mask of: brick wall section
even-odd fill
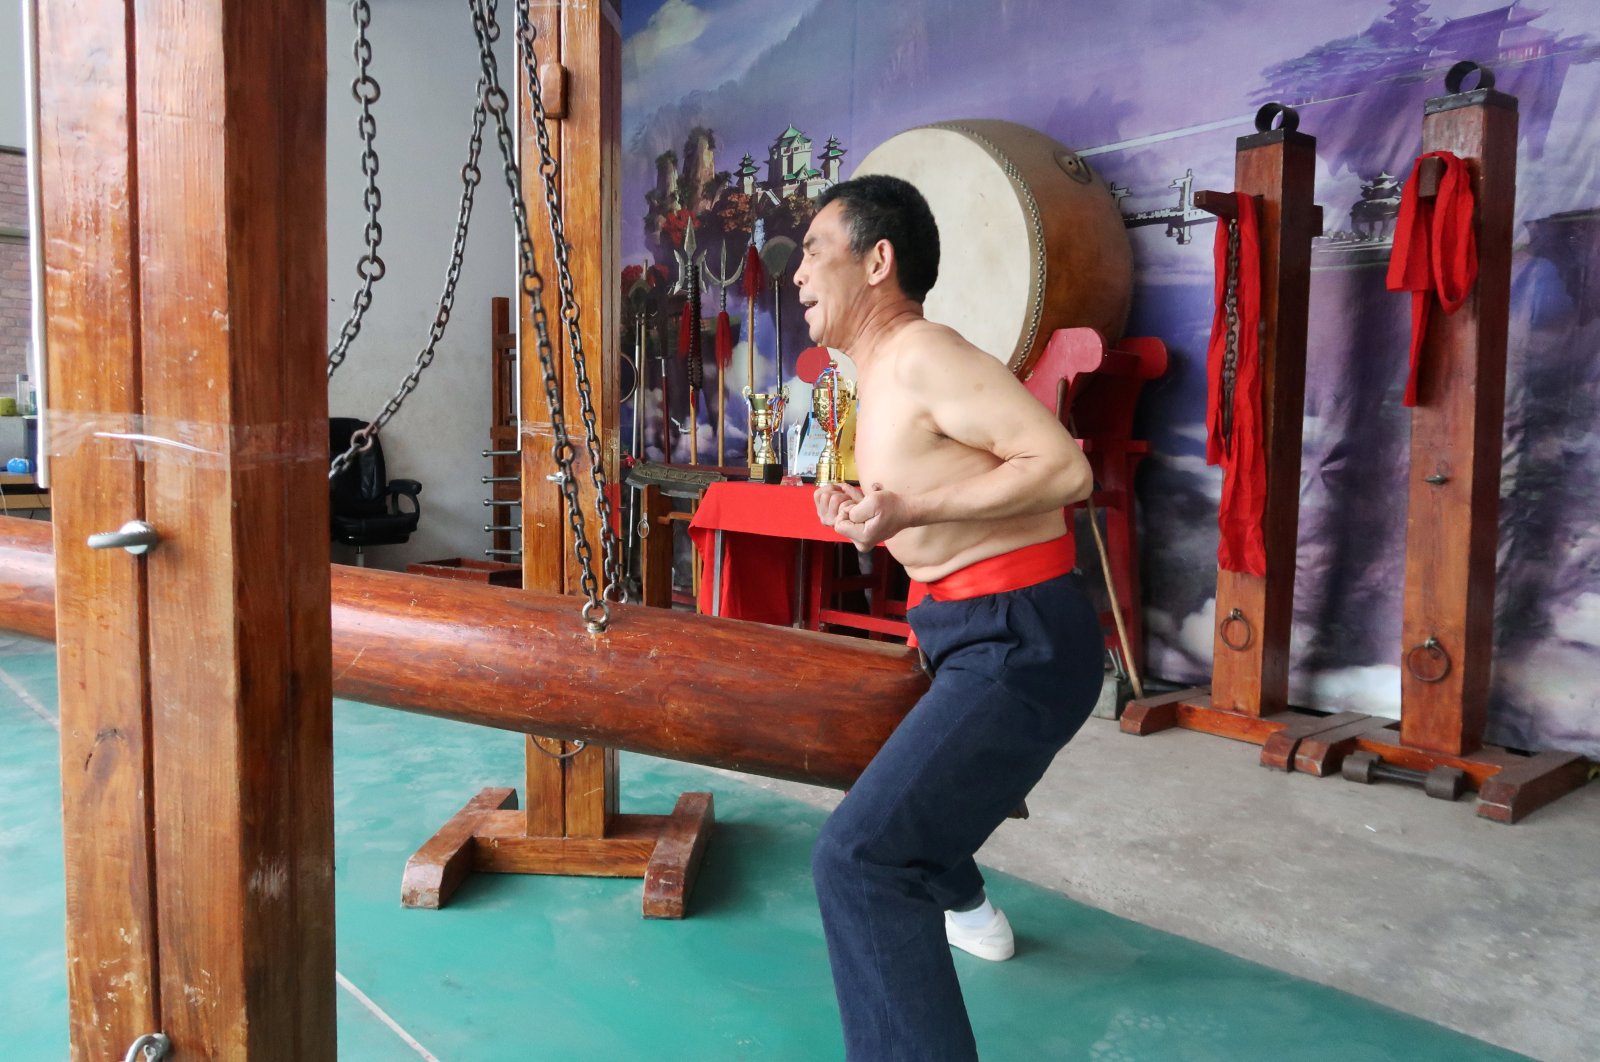
[[[0,395],[15,395],[15,375],[26,370],[26,354],[30,330],[29,248],[27,243],[0,238]],[[0,229],[29,229],[26,189],[25,156],[6,150],[0,150]]]

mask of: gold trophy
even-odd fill
[[[819,486],[843,480],[843,465],[840,449],[842,430],[855,396],[855,384],[841,376],[837,364],[830,364],[817,379],[813,387],[812,398],[813,413],[816,425],[823,432],[824,446],[816,466],[815,483]]]
[[[782,466],[773,447],[773,432],[781,430],[787,398],[786,387],[780,387],[776,393],[752,392],[748,385],[741,390],[749,408],[751,433],[754,441],[749,469],[751,480],[774,484],[781,482]]]

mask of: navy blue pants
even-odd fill
[[[1096,613],[1073,574],[1023,589],[961,601],[924,601],[907,615],[935,676],[932,686],[888,740],[825,824],[813,851],[813,870],[849,1059],[863,1062],[975,1060],[977,1051],[944,930],[943,911],[974,901],[984,883],[972,856],[1043,775],[1052,760],[1090,715],[1102,683],[1102,634]]]

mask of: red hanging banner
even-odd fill
[[[1259,235],[1254,197],[1236,192],[1237,222],[1218,224],[1215,245],[1215,310],[1207,357],[1207,464],[1222,464],[1224,476],[1219,518],[1221,533],[1218,556],[1219,568],[1264,577],[1266,568],[1263,522],[1267,487],[1259,342],[1261,277]],[[1237,267],[1234,282],[1235,323],[1228,321],[1229,232],[1237,227]],[[1227,362],[1231,334],[1233,338],[1233,371],[1230,383]]]

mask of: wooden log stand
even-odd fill
[[[1396,721],[1349,711],[1323,717],[1287,710],[1287,654],[1293,578],[1308,259],[1302,252],[1303,225],[1292,231],[1288,181],[1275,211],[1271,177],[1287,171],[1292,142],[1284,144],[1285,165],[1275,165],[1255,136],[1240,139],[1239,188],[1262,196],[1263,332],[1269,480],[1266,521],[1268,564],[1265,580],[1219,572],[1217,641],[1212,686],[1132,703],[1122,722],[1124,731],[1141,735],[1178,725],[1263,744],[1262,765],[1323,776],[1335,772],[1350,753],[1361,749],[1391,765],[1425,773],[1441,767],[1462,771],[1479,795],[1477,814],[1510,824],[1587,782],[1589,764],[1578,754],[1550,751],[1531,756],[1483,745],[1489,687],[1515,183],[1517,107],[1515,98],[1496,92],[1486,70],[1477,89],[1461,91],[1475,64],[1458,64],[1447,78],[1447,94],[1427,101],[1422,132],[1423,152],[1448,151],[1465,160],[1471,176],[1479,266],[1477,282],[1465,305],[1452,316],[1433,308],[1420,360],[1419,400],[1413,415],[1403,629],[1401,719]],[[1419,195],[1436,196],[1443,165],[1428,159],[1418,177]],[[1313,141],[1299,134],[1305,157],[1295,163],[1308,203]]]

